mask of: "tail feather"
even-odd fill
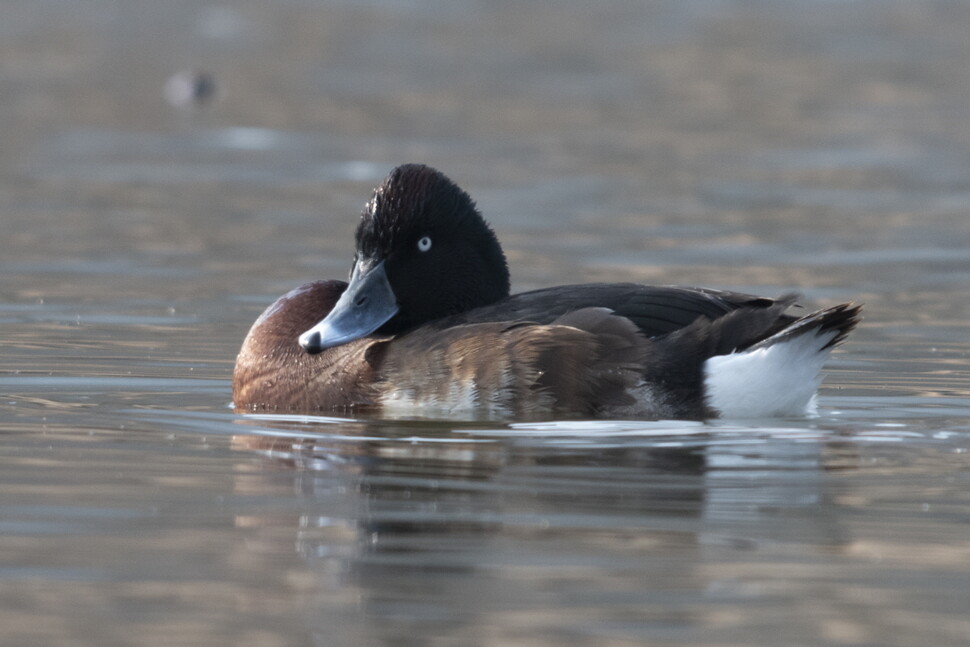
[[[800,335],[814,331],[821,336],[833,331],[836,333],[826,345],[821,350],[833,348],[841,344],[852,330],[860,323],[862,306],[851,303],[844,303],[835,306],[814,312],[799,319],[782,330],[751,346],[747,350],[767,347],[790,340]]]

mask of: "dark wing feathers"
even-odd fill
[[[629,320],[648,338],[664,335],[688,326],[700,317],[713,320],[740,308],[753,309],[767,309],[778,303],[792,304],[791,298],[773,299],[723,291],[667,286],[648,286],[630,283],[596,284],[568,285],[517,294],[490,305],[478,308],[440,321],[434,326],[440,330],[456,324],[501,321],[524,321],[547,324],[572,311],[587,308],[605,308]],[[780,320],[786,325],[796,318],[780,314]]]
[[[787,297],[776,300],[730,292],[721,292],[688,288],[660,286],[636,286],[636,290],[628,300],[613,307],[616,314],[629,318],[649,337],[665,335],[688,326],[700,317],[715,320],[739,309],[749,310],[772,309],[777,317],[782,315],[774,305],[784,303],[782,311],[795,300]],[[787,321],[795,320],[791,316]]]

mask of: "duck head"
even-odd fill
[[[410,164],[396,167],[376,190],[363,212],[355,234],[356,248],[348,286],[329,314],[298,338],[303,349],[312,354],[374,333],[395,334],[424,323],[494,302],[509,295],[510,283],[506,259],[497,238],[467,194],[440,172],[427,166]]]

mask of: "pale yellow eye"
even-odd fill
[[[417,247],[420,252],[426,252],[430,250],[432,246],[432,241],[430,237],[424,235],[417,243]]]

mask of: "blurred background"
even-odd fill
[[[0,0],[0,642],[13,645],[509,645],[964,645],[968,643],[970,353],[970,2],[723,0],[548,2],[272,0],[259,2]],[[770,294],[799,290],[813,306],[853,300],[866,303],[866,321],[831,362],[818,420],[706,424],[667,422],[480,423],[244,417],[232,413],[230,379],[235,354],[251,322],[275,297],[310,279],[344,277],[352,259],[352,230],[372,188],[392,167],[409,161],[434,165],[471,193],[507,248],[515,291],[561,283],[614,280],[700,285]]]
[[[965,281],[968,142],[967,110],[970,7],[961,2],[608,2],[593,10],[577,4],[535,2],[524,6],[467,2],[41,3],[4,5],[0,117],[3,125],[2,196],[9,231],[6,259],[131,263],[133,270],[222,262],[254,292],[264,293],[269,279],[291,282],[346,274],[350,233],[370,189],[393,165],[414,160],[437,166],[475,196],[510,252],[517,287],[618,276],[664,282],[813,289],[822,286],[871,302],[888,277],[893,287],[931,288],[914,275],[929,265],[956,261]]]

